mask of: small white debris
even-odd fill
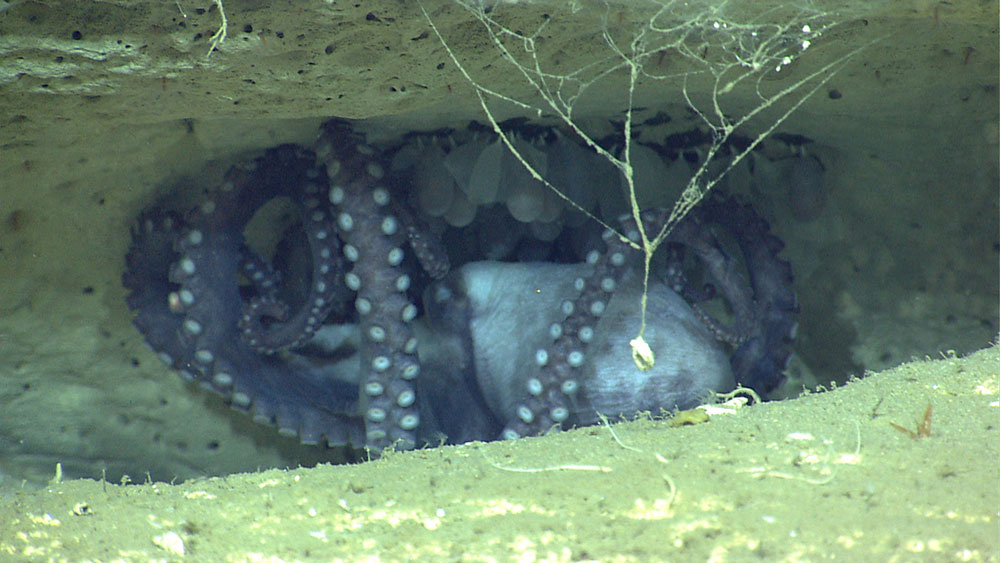
[[[640,336],[630,341],[630,345],[632,352],[633,361],[640,371],[648,371],[655,365],[655,357],[653,352],[648,344],[642,336]]]
[[[734,397],[719,405],[703,405],[696,408],[705,410],[706,414],[711,416],[731,414],[735,414],[748,403],[748,399],[746,397],[738,396],[739,397]]]
[[[168,532],[162,535],[154,537],[152,541],[157,546],[166,551],[175,555],[181,556],[185,556],[185,547],[183,538],[175,532]]]

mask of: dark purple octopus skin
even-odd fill
[[[163,361],[186,379],[221,394],[237,409],[251,412],[256,422],[275,425],[281,435],[296,436],[305,444],[365,446],[376,453],[389,446],[407,449],[438,437],[444,427],[460,428],[445,437],[450,441],[534,435],[573,421],[567,408],[576,393],[574,369],[587,352],[588,331],[635,251],[606,232],[607,252],[588,255],[593,274],[577,279],[578,299],[561,304],[566,317],[527,389],[519,391],[522,416],[502,422],[486,407],[483,392],[467,375],[465,384],[443,390],[432,374],[422,374],[413,326],[419,310],[409,296],[411,278],[420,272],[407,271],[406,251],[411,251],[430,278],[442,278],[449,266],[437,242],[389,191],[381,156],[339,119],[325,124],[314,153],[287,145],[267,150],[264,155],[227,173],[224,183],[202,205],[184,215],[154,207],[141,214],[123,276],[129,307],[137,312],[134,323]],[[716,338],[733,346],[732,369],[737,382],[767,393],[780,382],[794,336],[796,307],[789,265],[776,256],[783,246],[751,208],[729,199],[710,198],[678,225],[669,238],[693,252],[732,310],[733,325],[723,327],[693,303],[695,313]],[[283,196],[299,208],[311,262],[309,285],[292,315],[281,291],[286,280],[244,244],[243,229],[266,202]],[[361,334],[357,383],[348,383],[320,367],[292,359],[346,299],[353,299]],[[742,263],[727,254],[708,226],[728,230],[744,255]],[[701,299],[679,274],[671,280],[675,291],[691,301]],[[655,231],[666,213],[654,209],[643,214],[645,228]],[[625,233],[634,239],[634,227],[625,222]],[[434,391],[420,396],[421,384]],[[455,421],[439,423],[453,412]]]
[[[274,281],[244,246],[242,230],[264,202],[283,195],[300,203],[304,222],[309,226],[314,272],[310,302],[328,298],[320,284],[325,282],[332,291],[337,273],[329,258],[340,254],[329,206],[322,202],[328,182],[324,172],[313,167],[314,158],[289,146],[275,148],[247,165],[230,169],[222,186],[206,202],[183,217],[154,207],[142,214],[126,259],[128,267],[122,282],[131,292],[126,303],[137,312],[134,324],[165,363],[187,379],[226,396],[235,408],[252,411],[255,422],[277,424],[280,434],[299,437],[305,443],[319,443],[322,434],[331,443],[364,443],[364,428],[354,416],[354,391],[316,373],[294,371],[277,355],[264,353],[243,336],[244,303],[239,286],[242,268],[266,297]],[[304,332],[316,325],[296,314]],[[318,202],[310,211],[309,202]]]

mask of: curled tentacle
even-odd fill
[[[612,231],[605,231],[603,238],[608,247],[606,252],[590,251],[586,261],[592,268],[591,275],[574,278],[574,289],[580,293],[575,300],[568,299],[561,302],[560,307],[565,319],[548,327],[552,345],[540,348],[535,352],[535,360],[538,368],[537,375],[527,379],[525,401],[517,407],[517,420],[511,421],[501,434],[505,438],[539,434],[566,421],[570,414],[569,404],[573,402],[579,389],[578,373],[588,360],[588,347],[594,337],[595,327],[628,266],[628,248]]]
[[[693,250],[714,283],[703,291],[684,288],[683,292],[695,313],[719,341],[729,344],[734,350],[731,361],[737,382],[764,394],[779,386],[789,358],[797,324],[794,318],[798,312],[797,298],[791,288],[792,274],[790,265],[776,256],[784,246],[780,239],[770,234],[767,222],[756,214],[750,205],[737,202],[735,198],[715,195],[702,202],[698,208],[679,223],[668,239]],[[710,316],[698,303],[705,298],[714,297],[716,289],[727,302],[734,320],[728,327]],[[735,241],[743,257],[742,263],[727,253],[710,228],[714,223],[727,231]],[[668,217],[665,211],[651,210],[641,215],[648,228],[658,229]]]
[[[696,302],[691,304],[695,313],[718,340],[728,344],[734,348],[732,362],[737,381],[762,393],[770,392],[780,384],[789,358],[797,324],[798,303],[791,287],[792,277],[790,265],[776,256],[784,246],[778,238],[770,234],[767,222],[758,216],[749,205],[739,203],[733,198],[716,196],[706,200],[690,215],[677,225],[670,238],[693,251],[713,281],[712,287],[726,300],[731,312],[732,324],[725,325],[712,317]],[[710,228],[713,224],[724,228],[735,241],[743,258],[742,263],[727,252]]]
[[[360,443],[360,427],[352,417],[356,409],[356,389],[337,382],[320,371],[298,371],[285,361],[259,351],[245,336],[239,326],[244,302],[240,289],[241,271],[267,271],[254,259],[248,259],[241,232],[260,207],[274,197],[286,196],[308,209],[314,186],[306,171],[312,167],[313,158],[290,147],[279,147],[246,165],[229,170],[222,186],[182,223],[175,214],[155,210],[144,212],[127,258],[129,268],[122,281],[131,292],[127,304],[138,312],[134,323],[163,361],[188,378],[226,396],[234,407],[252,411],[255,420],[277,425],[282,435],[298,435],[303,443],[319,443],[323,436],[329,444]],[[314,256],[322,257],[330,248],[314,248]],[[259,282],[277,278],[264,273]],[[311,241],[325,240],[317,234]]]
[[[169,266],[176,261],[178,256],[174,249],[174,243],[183,228],[183,222],[179,214],[155,207],[142,212],[138,220],[138,225],[131,230],[132,245],[126,257],[127,268],[123,275],[123,284],[130,292],[126,299],[127,306],[138,313],[132,323],[145,337],[148,344],[166,365],[183,369],[183,357],[187,349],[179,336],[183,317],[174,313],[167,297],[177,291],[177,286],[168,280],[167,271]],[[191,380],[193,376],[188,372],[184,379]]]
[[[428,235],[429,229],[426,224],[401,205],[393,205],[393,211],[403,224],[407,240],[423,270],[433,279],[439,279],[445,276],[451,268],[448,256],[440,241],[435,237]]]
[[[430,414],[427,421],[453,441],[498,438],[523,423],[527,401],[538,396],[542,414],[554,408],[543,400],[554,396],[531,393],[539,384],[539,374],[557,376],[546,355],[553,346],[551,326],[567,324],[562,303],[579,299],[578,279],[594,278],[594,264],[473,262],[460,267],[441,282],[430,285],[426,294],[427,334],[422,334],[420,354],[431,375],[421,382],[421,398],[429,400]],[[556,387],[567,411],[564,424],[595,424],[601,415],[633,417],[637,412],[693,407],[711,391],[727,391],[735,385],[727,354],[678,295],[661,283],[651,284],[648,295],[648,316],[645,336],[658,361],[650,370],[640,371],[633,361],[629,342],[641,328],[638,307],[643,291],[641,277],[627,273],[598,299],[606,304],[600,316],[580,317],[588,323],[579,328],[569,342],[586,349],[580,365],[569,366],[570,388]],[[539,369],[540,350],[547,366]]]
[[[334,293],[339,282],[334,261],[339,252],[339,242],[334,232],[330,215],[324,200],[325,176],[311,166],[310,155],[303,155],[297,164],[300,177],[278,177],[266,180],[274,184],[276,192],[266,194],[258,188],[259,197],[270,196],[262,202],[258,200],[244,221],[249,221],[260,205],[285,191],[299,206],[302,224],[307,237],[312,259],[311,285],[303,303],[291,318],[287,318],[289,306],[270,293],[253,300],[247,307],[240,322],[244,339],[252,346],[269,355],[277,350],[297,348],[310,339],[335,304]],[[256,261],[246,260],[243,267],[253,264],[256,272],[263,271]],[[270,317],[278,321],[265,328],[262,317]],[[276,156],[287,159],[291,157],[280,152]],[[225,200],[219,200],[215,205],[225,205]],[[265,281],[273,276],[264,276]],[[283,165],[279,170],[287,171]],[[285,147],[289,152],[295,149]],[[234,199],[231,203],[240,204]]]
[[[258,297],[278,298],[277,291],[282,282],[282,276],[272,265],[250,249],[244,246],[241,250],[241,257],[240,261],[242,274],[251,284]]]
[[[383,182],[385,173],[372,148],[367,146],[341,121],[332,121],[326,125],[318,147],[318,152],[330,178],[329,201],[335,206],[337,231],[344,242],[344,254],[354,267],[345,276],[346,285],[357,292],[356,307],[359,314],[362,339],[360,354],[361,375],[360,410],[364,418],[367,445],[376,451],[397,444],[404,449],[416,445],[416,430],[420,422],[416,399],[415,380],[420,372],[416,339],[410,326],[417,314],[417,308],[407,296],[411,278],[402,268],[406,236],[397,217],[392,213],[391,196]]]
[[[792,273],[790,264],[776,256],[784,246],[781,240],[770,233],[768,223],[754,212],[750,205],[742,204],[731,198],[713,198],[705,202],[702,214],[706,220],[717,223],[733,234],[742,254],[749,283],[736,273],[735,261],[730,257],[707,251],[701,258],[714,272],[713,276],[734,309],[734,328],[738,334],[739,342],[732,358],[733,369],[738,382],[763,393],[770,392],[780,384],[789,359],[797,327],[796,316],[799,310],[797,299],[791,287]],[[699,244],[700,253],[707,247]]]
[[[765,393],[777,387],[788,359],[795,328],[796,299],[790,287],[792,271],[787,263],[777,258],[783,243],[768,232],[768,225],[748,207],[731,200],[712,199],[700,210],[679,223],[668,239],[691,249],[700,260],[715,284],[699,291],[689,288],[676,257],[668,259],[668,285],[689,299],[692,312],[717,339],[734,347],[732,366],[737,382]],[[575,279],[575,287],[581,293],[575,301],[567,300],[560,305],[567,319],[550,327],[553,346],[537,350],[538,375],[527,379],[525,399],[517,408],[517,419],[509,422],[501,436],[508,438],[541,433],[567,420],[579,383],[574,375],[587,359],[587,347],[593,337],[593,327],[626,270],[632,249],[610,231],[603,235],[608,248],[604,254],[590,253],[586,261],[594,267],[591,275]],[[703,310],[698,302],[714,297],[716,285],[732,310],[733,326],[724,326]],[[743,264],[728,255],[708,227],[709,222],[721,225],[735,238],[744,258]],[[666,209],[643,210],[641,218],[647,231],[656,232],[670,216]],[[621,219],[627,237],[634,242],[640,238],[632,218],[624,215]],[[748,271],[749,281],[741,272]]]

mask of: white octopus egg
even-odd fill
[[[637,200],[641,208],[658,207],[669,207],[673,204],[674,200],[664,188],[664,179],[670,175],[670,171],[661,157],[655,150],[637,143],[633,143],[630,148],[630,161],[632,168]],[[627,195],[629,189],[626,180],[622,175],[621,184],[623,193]]]
[[[444,159],[444,166],[448,171],[458,187],[466,194],[470,193],[469,188],[470,181],[473,177],[474,169],[478,159],[489,144],[488,140],[484,137],[477,138],[453,148]]]
[[[496,202],[501,178],[501,166],[506,148],[499,139],[490,144],[481,152],[476,160],[468,183],[465,187],[466,194],[471,203],[478,205]]]
[[[459,228],[464,227],[472,223],[476,216],[477,210],[477,206],[473,203],[460,191],[456,191],[452,200],[451,205],[443,217],[449,225]]]
[[[456,192],[455,184],[444,164],[444,153],[437,144],[430,144],[423,153],[422,158],[415,166],[413,180],[417,190],[417,203],[428,216],[439,217],[445,214],[450,207]]]

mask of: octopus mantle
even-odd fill
[[[141,214],[123,277],[136,326],[163,361],[186,378],[225,396],[232,406],[304,443],[411,448],[418,444],[518,437],[613,416],[694,406],[714,391],[727,391],[739,383],[765,393],[777,385],[789,356],[797,308],[788,264],[775,257],[782,245],[750,208],[729,199],[711,198],[675,228],[670,239],[674,250],[661,278],[649,280],[646,337],[655,354],[656,364],[649,372],[636,369],[628,343],[640,330],[641,256],[609,231],[603,237],[604,252],[593,250],[579,264],[472,262],[450,271],[446,251],[407,204],[378,151],[367,145],[341,120],[326,124],[314,152],[284,145],[229,171],[223,184],[198,207],[183,214],[156,205]],[[244,242],[244,229],[262,206],[274,198],[289,198],[299,211],[304,237],[290,237],[278,247],[287,258],[279,267],[258,255]],[[686,280],[683,252],[692,254],[712,286],[695,291]],[[701,307],[716,291],[727,304],[733,321],[723,326]],[[743,260],[732,257],[716,238],[712,227],[725,229],[737,243]],[[654,230],[666,217],[660,210],[643,212],[645,228]],[[622,232],[634,239],[636,225],[626,218]]]

